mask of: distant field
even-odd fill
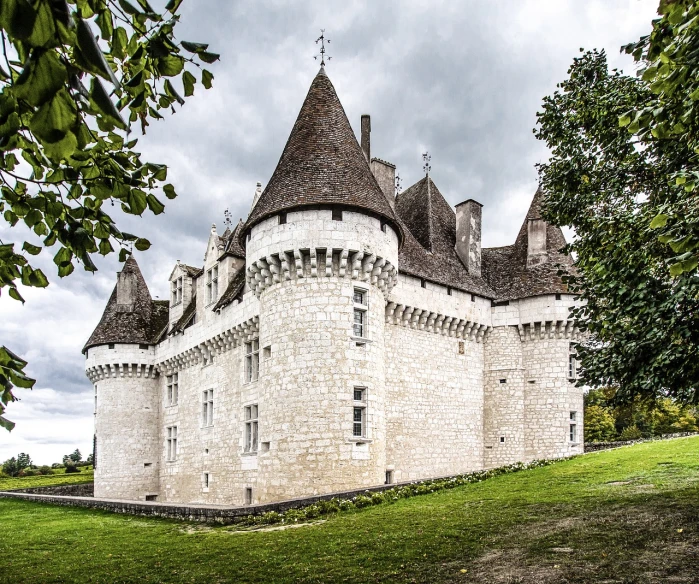
[[[27,477],[0,477],[0,491],[59,485],[78,484],[94,482],[94,470],[83,470],[79,473],[64,474],[64,469],[57,469],[57,474]]]
[[[303,582],[453,582],[518,584],[589,583],[687,583],[699,581],[699,436],[599,452],[538,469],[500,476],[480,483],[335,515],[307,525],[246,531],[230,527],[214,527],[0,499],[0,582],[140,582],[270,583]]]

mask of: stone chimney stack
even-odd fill
[[[474,200],[470,199],[461,203],[456,206],[456,242],[455,247],[457,254],[470,275],[481,277],[481,229],[482,205]]]
[[[396,169],[395,165],[377,158],[372,158],[370,165],[371,170],[378,184],[389,203],[391,208],[395,209],[395,183]]]
[[[547,225],[545,221],[540,219],[532,219],[528,220],[527,229],[528,240],[527,253],[527,268],[532,267],[544,263],[548,260],[547,247]]]
[[[370,148],[370,143],[371,123],[370,116],[366,114],[361,116],[361,147],[366,159],[368,163],[371,161]]]
[[[123,270],[118,273],[117,284],[117,312],[133,312],[135,307],[137,286],[137,276],[131,270]]]

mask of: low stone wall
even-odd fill
[[[224,506],[150,502],[140,501],[136,502],[104,499],[97,499],[90,496],[69,496],[53,494],[41,494],[32,492],[10,491],[0,492],[0,498],[14,498],[29,501],[67,506],[90,508],[125,514],[167,518],[181,520],[212,523],[229,524],[239,522],[250,515],[259,515],[272,511],[281,513],[290,509],[305,507],[321,500],[340,499],[350,499],[360,494],[382,491],[399,486],[401,484],[390,484],[375,487],[296,499],[263,505],[253,505],[241,507],[230,507]]]
[[[681,433],[665,434],[661,436],[645,439],[641,439],[626,441],[598,442],[585,443],[584,448],[585,453],[603,450],[610,449],[646,442],[684,437],[697,435],[697,432],[683,432]]]
[[[50,486],[27,488],[14,490],[10,492],[19,493],[68,496],[87,497],[92,497],[94,494],[94,483],[85,483],[81,484],[75,484]]]

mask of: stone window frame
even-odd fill
[[[209,490],[212,480],[212,475],[213,474],[208,471],[204,471],[202,474],[202,489],[205,493],[209,492]]]
[[[218,264],[216,264],[206,271],[206,280],[205,284],[206,288],[206,306],[208,306],[215,302],[218,298],[218,288],[219,268]]]
[[[352,415],[352,440],[365,440],[369,438],[368,433],[368,391],[367,386],[353,386]]]
[[[97,384],[94,384],[94,415],[96,415],[97,411],[97,395],[98,389]]]
[[[244,357],[244,383],[247,384],[256,382],[259,378],[260,364],[260,347],[259,338],[256,338],[244,343],[245,356]]]
[[[571,381],[577,381],[577,365],[576,352],[573,344],[570,344],[569,348],[568,365],[568,379]]]
[[[243,454],[257,455],[259,444],[259,404],[255,403],[244,406],[243,419]]]
[[[354,285],[352,294],[353,304],[352,335],[352,339],[357,339],[364,340],[368,339],[368,329],[369,289],[362,286]]]
[[[172,281],[172,306],[175,306],[181,303],[183,299],[183,276],[179,276]]]
[[[569,442],[576,445],[579,441],[578,430],[578,426],[577,411],[572,411],[572,409],[569,413]]]
[[[214,389],[210,388],[202,392],[202,404],[201,413],[202,413],[201,422],[202,428],[212,427],[214,424]]]
[[[166,462],[174,462],[177,460],[178,440],[178,425],[174,425],[166,427]]]
[[[174,372],[171,374],[166,376],[166,406],[170,407],[178,405],[179,401],[179,372]]]

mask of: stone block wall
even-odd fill
[[[396,482],[467,472],[482,467],[483,344],[387,323],[385,332],[386,360],[386,463]]]

